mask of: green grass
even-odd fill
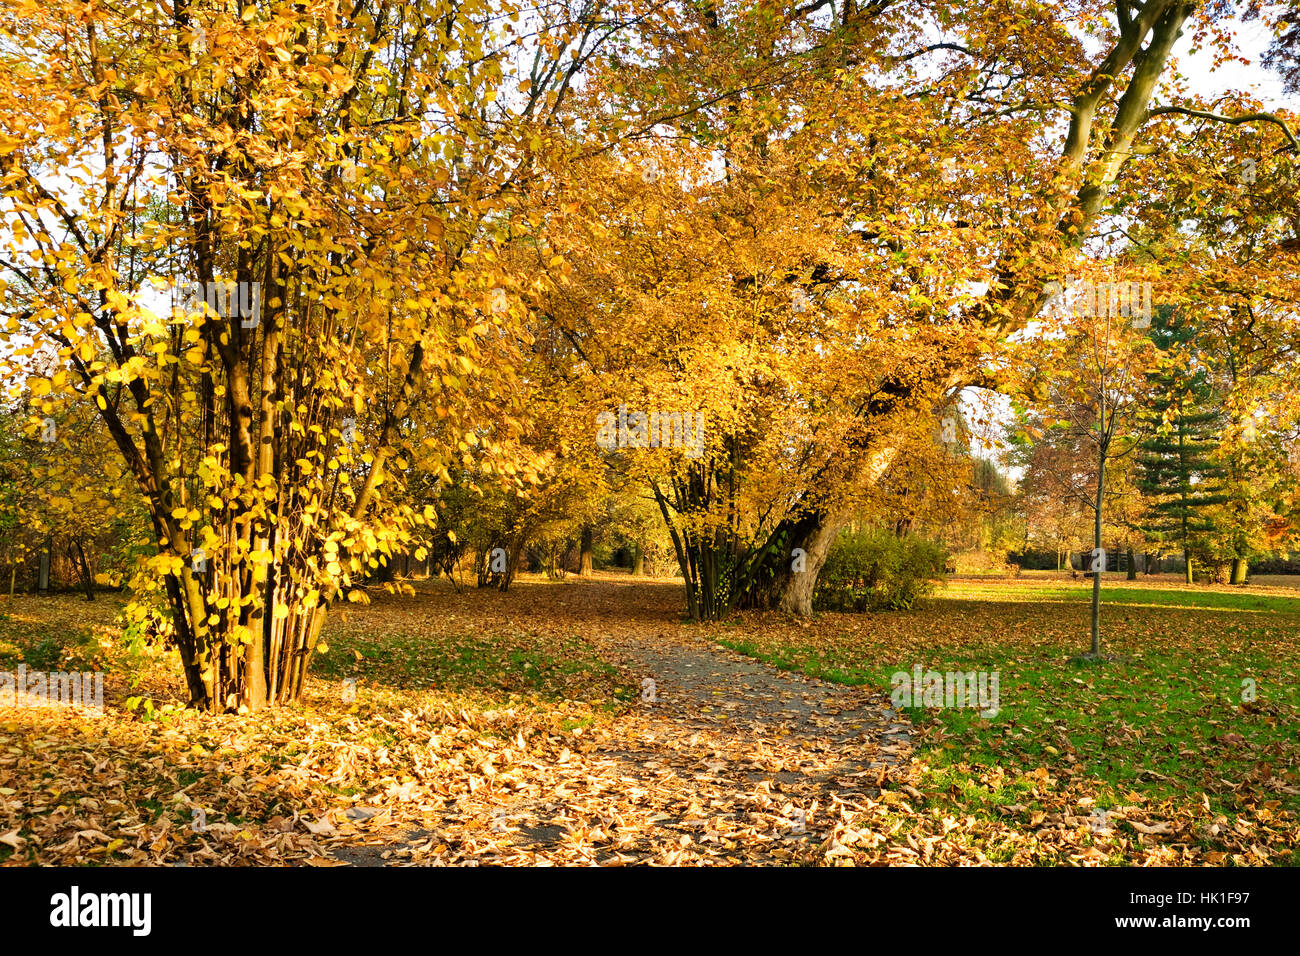
[[[1164,589],[1118,586],[1103,583],[1102,594],[1103,606],[1153,606],[1295,614],[1300,613],[1300,598],[1277,595],[1253,593],[1249,590],[1227,591]],[[957,599],[981,599],[999,601],[1066,602],[1091,602],[1092,583],[1037,586],[1012,582],[996,585],[953,580],[941,593],[942,597]]]
[[[840,683],[871,685],[889,695],[891,674],[921,665],[925,670],[999,672],[1000,712],[988,720],[972,709],[905,708],[921,731],[917,756],[928,767],[925,791],[949,811],[994,818],[1009,805],[1049,806],[1026,797],[1026,776],[1043,768],[1078,797],[1088,796],[1102,809],[1140,801],[1248,822],[1252,829],[1286,814],[1292,841],[1300,808],[1300,601],[1279,596],[1148,588],[1115,588],[1104,591],[1103,648],[1114,660],[1079,661],[1088,639],[1088,587],[956,583],[918,611],[857,615],[824,615],[812,630],[764,631],[720,642],[777,666]],[[1245,680],[1255,681],[1256,701],[1242,700]]]

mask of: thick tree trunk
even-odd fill
[[[847,523],[847,519],[835,519],[816,514],[799,523],[799,529],[802,533],[792,537],[790,552],[797,548],[804,552],[798,562],[792,552],[780,556],[777,577],[773,584],[776,608],[788,613],[806,617],[813,613],[812,602],[818,576],[840,531]]]
[[[1138,576],[1137,573],[1136,556],[1133,548],[1127,549],[1127,559],[1128,563],[1126,580],[1136,580]]]
[[[580,576],[589,577],[593,576],[593,560],[594,530],[591,525],[587,525],[582,528],[581,535],[579,570]]]
[[[1232,561],[1231,577],[1230,583],[1234,585],[1244,585],[1247,580],[1248,563],[1245,558],[1238,557],[1234,557]]]
[[[1185,563],[1185,582],[1189,585],[1194,584],[1194,577],[1193,560],[1189,552],[1185,549],[1184,553]]]
[[[506,570],[501,576],[498,583],[498,589],[503,592],[507,592],[513,582],[525,544],[524,536],[519,535],[508,550],[507,557]]]
[[[766,594],[755,594],[749,602],[761,606],[772,606],[798,616],[811,616],[812,600],[819,574],[840,531],[850,523],[850,515],[831,515],[819,509],[784,521],[772,539],[785,541],[784,553],[774,556],[774,576]],[[859,467],[858,478],[864,485],[873,485],[880,481],[894,459],[896,448],[883,446],[868,454]],[[802,549],[802,564],[795,561],[794,549]]]
[[[635,576],[640,576],[644,574],[644,553],[641,547],[637,544],[633,542],[632,549],[632,565],[631,574]]]

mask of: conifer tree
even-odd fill
[[[1215,461],[1216,436],[1223,423],[1205,369],[1187,360],[1188,346],[1196,331],[1187,319],[1169,307],[1159,307],[1152,319],[1151,338],[1169,359],[1150,374],[1151,400],[1141,422],[1147,436],[1141,444],[1138,460],[1140,490],[1153,499],[1144,531],[1156,541],[1176,542],[1184,554],[1187,584],[1194,581],[1194,553],[1196,546],[1215,530],[1210,509],[1224,502],[1222,466]]]

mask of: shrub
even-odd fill
[[[947,553],[939,544],[914,535],[900,537],[885,528],[852,533],[842,533],[831,549],[817,582],[812,603],[820,610],[891,610],[910,609],[918,599],[932,593],[935,581],[943,576]]]

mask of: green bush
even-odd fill
[[[885,528],[854,533],[842,533],[833,546],[819,576],[813,598],[814,606],[820,610],[852,611],[910,609],[918,599],[932,593],[935,580],[942,578],[947,557],[945,549],[936,543],[914,535],[899,537]]]

